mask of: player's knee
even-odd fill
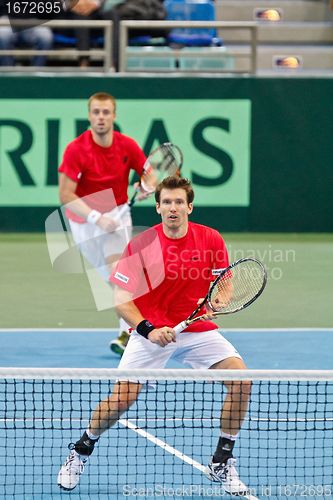
[[[250,396],[252,388],[252,382],[248,380],[249,381],[242,381],[241,384],[240,390],[241,394],[242,394],[248,398]]]
[[[226,383],[227,387],[229,393],[235,398],[242,399],[248,399],[251,393],[252,384],[250,380],[245,380],[243,381],[233,381],[227,384]]]
[[[135,403],[138,397],[139,392],[139,387],[135,384],[125,384],[121,383],[116,389],[113,398],[115,402],[116,400],[118,411],[122,412],[126,411],[131,405]]]

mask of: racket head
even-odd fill
[[[149,154],[143,168],[144,172],[144,182],[149,185],[151,182],[153,190],[154,190],[157,184],[166,177],[174,175],[180,172],[180,170],[183,164],[183,154],[179,147],[169,141],[160,145]]]
[[[147,158],[143,167],[143,173],[140,182],[141,185],[148,194],[153,194],[158,184],[166,177],[173,175],[180,175],[180,170],[183,164],[183,154],[179,147],[170,142],[167,142],[160,145],[152,151]],[[136,200],[139,190],[137,187],[128,204],[129,208],[133,206]]]
[[[267,283],[267,273],[265,267],[259,260],[252,258],[244,258],[238,260],[222,271],[213,283],[208,293],[208,304],[214,312],[214,316],[234,313],[249,306],[261,295]]]

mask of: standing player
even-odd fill
[[[67,145],[59,171],[59,191],[61,203],[67,207],[66,212],[70,225],[74,240],[89,263],[108,280],[112,265],[120,256],[128,240],[128,231],[132,226],[130,211],[126,212],[119,222],[116,218],[117,212],[127,201],[128,180],[131,168],[135,170],[139,176],[143,176],[143,168],[146,158],[144,153],[134,140],[114,130],[114,124],[116,116],[116,102],[114,97],[107,93],[101,92],[90,96],[88,103],[88,117],[91,128]],[[121,356],[128,341],[128,325],[120,319],[120,333],[118,338],[110,343],[110,348]],[[148,195],[140,184],[141,198]]]
[[[189,222],[188,217],[192,212],[194,193],[188,180],[177,177],[168,177],[160,183],[155,192],[156,208],[162,219],[162,223],[144,232],[129,243],[110,279],[117,286],[118,312],[135,329],[119,365],[120,369],[149,369],[164,368],[168,360],[175,356],[180,360],[196,369],[246,369],[245,365],[240,355],[230,343],[220,335],[215,324],[210,321],[213,312],[206,309],[206,320],[191,324],[190,331],[186,330],[176,337],[172,326],[177,324],[194,309],[198,297],[206,295],[210,283],[221,268],[228,266],[228,254],[223,240],[218,232],[208,227]],[[85,464],[101,434],[115,424],[120,416],[136,401],[142,387],[140,383],[120,381],[115,384],[113,392],[106,400],[100,402],[93,414],[87,429],[76,443],[58,475],[58,484],[63,489],[72,490],[78,483]],[[249,491],[239,478],[232,453],[236,438],[247,411],[251,382],[236,382],[225,382],[228,392],[221,412],[221,433],[216,450],[206,472],[209,479],[222,483],[228,493],[244,497]],[[160,258],[158,258],[158,245],[160,249]]]

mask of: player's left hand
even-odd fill
[[[227,298],[224,293],[223,297],[222,295],[217,295],[211,300],[211,304],[216,312],[228,306],[228,298]]]
[[[206,313],[203,315],[202,320],[210,320],[214,318],[213,313],[214,312],[210,307],[208,303],[207,303],[205,307],[206,309]],[[197,303],[197,305],[199,305],[205,300],[204,298],[200,298]]]

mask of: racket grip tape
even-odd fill
[[[177,335],[178,334],[180,333],[187,328],[187,326],[188,326],[186,321],[182,321],[182,322],[173,327],[173,329]]]

